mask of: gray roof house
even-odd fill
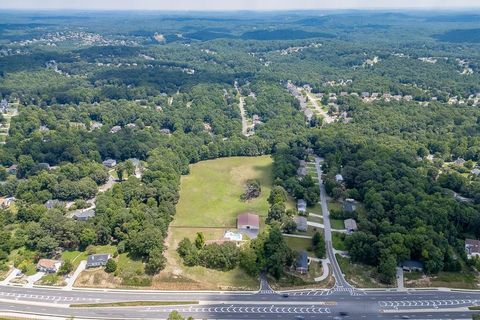
[[[47,209],[53,209],[54,207],[62,205],[62,202],[58,201],[60,200],[55,199],[51,199],[49,200],[44,204]]]
[[[72,218],[79,221],[85,221],[91,218],[95,217],[96,214],[95,209],[81,209],[83,210],[78,210],[74,212]]]
[[[41,169],[48,170],[52,169],[51,168],[49,163],[41,162],[43,163],[38,163],[38,167]]]
[[[475,256],[480,256],[480,242],[479,240],[471,239],[466,239],[465,242],[465,248],[467,255],[469,259]]]
[[[475,169],[471,170],[471,174],[479,176],[477,175],[480,175],[480,169],[478,168],[473,168]]]
[[[102,164],[107,167],[112,168],[116,166],[117,165],[117,161],[113,159],[108,159],[104,161],[103,160]]]
[[[113,126],[110,131],[110,133],[116,133],[120,131],[121,129],[121,127],[117,125],[118,126]]]
[[[303,251],[298,254],[295,266],[295,271],[298,273],[302,274],[306,274],[308,271],[308,255],[306,251]]]
[[[344,181],[343,176],[340,174],[336,174],[335,177],[336,182],[339,182],[340,183]]]
[[[92,254],[94,255],[89,255],[87,258],[86,268],[92,268],[97,267],[104,266],[108,263],[107,262],[111,257],[111,255],[109,254]]]
[[[459,166],[463,166],[465,162],[466,161],[462,158],[459,158],[455,160],[454,163],[455,165]]]
[[[305,213],[307,208],[307,204],[305,200],[303,199],[299,199],[297,203],[297,211],[300,213]]]
[[[17,165],[13,164],[15,165],[11,165],[7,170],[8,173],[14,175],[17,173]]]
[[[296,224],[297,231],[299,231],[306,232],[308,228],[307,218],[302,216],[296,216],[295,215],[294,220]]]
[[[345,201],[343,203],[343,210],[347,212],[352,212],[356,211],[356,203],[354,199],[345,199]]]
[[[358,229],[356,221],[353,219],[348,219],[344,220],[345,229],[346,229],[348,233],[351,233],[357,230]]]

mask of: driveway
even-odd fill
[[[108,190],[113,187],[113,186],[116,182],[116,181],[112,175],[109,175],[109,177],[107,181],[104,185],[99,186],[99,192],[104,192]]]
[[[25,287],[30,288],[32,288],[36,282],[42,278],[45,274],[44,272],[38,272],[33,275],[27,277],[27,283],[25,286]]]
[[[404,276],[403,269],[397,266],[396,271],[397,287],[399,291],[401,291],[405,290],[404,283]]]
[[[64,288],[66,290],[72,290],[74,284],[76,280],[82,271],[84,271],[86,267],[86,261],[84,260],[82,260],[71,277],[70,277],[65,280],[67,284],[66,285]]]
[[[0,282],[0,285],[5,285],[9,284],[11,280],[15,278],[20,271],[19,269],[15,268],[14,267],[4,280]]]
[[[315,283],[316,282],[320,282],[324,280],[328,277],[329,273],[329,261],[327,257],[327,259],[309,258],[310,259],[313,261],[319,262],[320,263],[321,261],[322,266],[322,270],[323,272],[321,276],[314,278]]]

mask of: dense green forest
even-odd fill
[[[464,238],[480,238],[480,177],[471,173],[480,159],[480,57],[478,16],[412,12],[400,13],[377,12],[317,14],[313,13],[175,14],[70,13],[66,16],[6,11],[0,26],[0,97],[8,102],[11,114],[4,144],[0,146],[0,196],[17,198],[14,208],[0,210],[0,261],[4,269],[13,250],[28,249],[38,257],[53,257],[60,251],[109,244],[145,262],[145,272],[154,275],[165,267],[164,243],[179,197],[180,176],[188,173],[188,164],[220,157],[271,154],[274,160],[274,198],[284,192],[313,206],[318,200],[318,188],[309,174],[299,181],[296,173],[301,160],[306,160],[310,150],[324,158],[325,184],[328,193],[336,199],[353,198],[364,206],[365,214],[354,214],[360,229],[345,240],[352,261],[373,266],[386,284],[394,280],[396,264],[405,259],[422,260],[428,274],[472,268],[465,263]],[[228,271],[239,264],[251,274],[266,270],[278,279],[295,258],[279,233],[290,224],[282,195],[279,201],[272,201],[268,219],[269,229],[244,250],[216,245],[199,248],[186,240],[178,250],[186,262]],[[309,85],[313,94],[322,94],[331,114],[343,112],[350,120],[324,124],[320,118],[307,123],[299,102],[286,88],[287,80],[298,86]],[[96,215],[86,221],[72,220],[66,207],[45,208],[44,203],[53,199],[74,203],[75,208],[94,198]],[[252,136],[243,136],[236,81],[245,100],[246,116],[260,118]],[[118,178],[114,186],[97,196],[98,189],[107,183],[112,172]],[[134,176],[130,159],[141,161],[142,175]],[[121,169],[109,170],[101,161],[115,158]],[[361,99],[364,93],[377,93],[380,99]],[[335,182],[334,175],[343,173],[344,185]],[[467,162],[459,166],[451,164],[460,157]],[[7,122],[4,115],[0,116],[1,129]],[[384,95],[410,98],[383,99]],[[218,263],[219,254],[230,257]]]

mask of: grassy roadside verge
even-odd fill
[[[120,307],[143,306],[163,306],[178,305],[182,305],[199,304],[199,301],[129,301],[127,302],[122,302],[100,303],[74,304],[71,304],[70,307],[79,308],[102,307]]]

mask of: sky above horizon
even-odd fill
[[[88,9],[131,10],[200,10],[204,11],[213,10],[279,10],[302,9],[350,9],[397,8],[465,8],[480,7],[480,0],[399,0],[395,1],[389,0],[296,0],[238,0],[234,1],[222,0],[177,0],[173,1],[159,0],[44,0],[0,0],[0,8],[7,9]]]

